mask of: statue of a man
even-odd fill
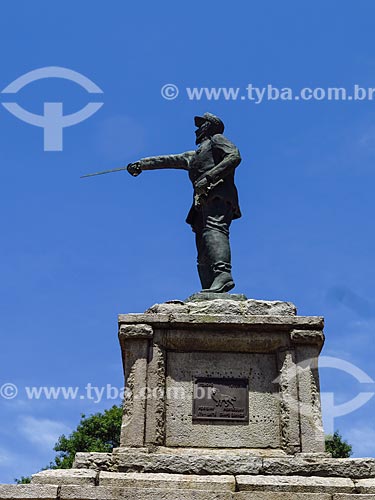
[[[137,176],[144,170],[152,170],[170,168],[187,170],[194,189],[194,200],[186,220],[191,226],[196,238],[198,270],[203,292],[213,292],[220,293],[227,292],[235,286],[231,271],[231,254],[229,240],[229,230],[232,220],[241,217],[237,190],[234,183],[234,173],[241,160],[239,151],[235,145],[223,136],[224,128],[223,122],[213,114],[207,113],[195,117],[197,149],[180,154],[144,158],[127,166],[130,175]]]

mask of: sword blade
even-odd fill
[[[117,172],[122,171],[127,169],[127,167],[122,167],[120,168],[109,170],[94,173],[86,174],[79,177],[81,178],[85,178],[94,176],[103,175],[109,173]]]

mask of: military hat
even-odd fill
[[[224,131],[224,124],[221,119],[214,115],[208,112],[207,112],[200,116],[195,116],[194,118],[194,122],[197,127],[200,127],[203,123],[208,121],[209,122],[213,125],[214,125],[217,130],[217,134],[218,133],[222,134]]]

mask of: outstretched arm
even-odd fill
[[[131,175],[135,176],[139,175],[142,171],[147,170],[168,169],[177,169],[188,170],[190,161],[192,157],[195,153],[194,151],[190,151],[180,154],[161,156],[157,156],[144,158],[134,163],[128,164],[128,170]]]

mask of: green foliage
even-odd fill
[[[20,477],[22,478],[16,479],[14,480],[16,484],[20,485],[23,484],[29,484],[31,481],[31,477],[23,476]]]
[[[325,439],[326,451],[332,453],[332,458],[349,458],[352,454],[352,446],[347,443],[341,436],[337,430],[333,435],[327,435]]]
[[[87,417],[83,414],[77,429],[68,436],[62,435],[59,439],[54,448],[58,453],[50,467],[54,469],[66,469],[72,467],[76,452],[110,452],[120,444],[120,436],[122,413],[122,408],[119,406],[114,406],[110,409]]]

